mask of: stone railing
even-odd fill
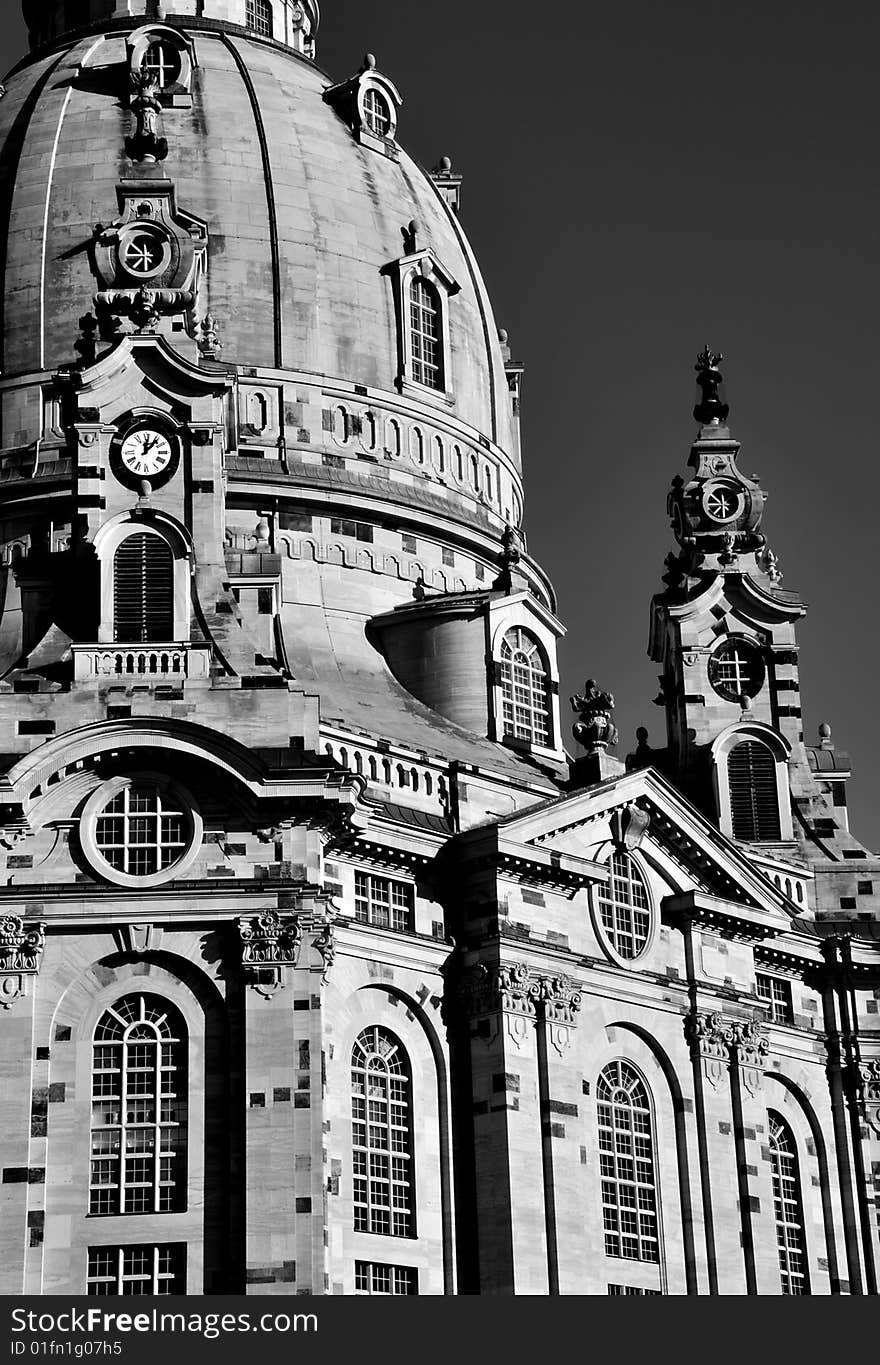
[[[186,679],[209,677],[210,645],[173,644],[127,645],[72,645],[76,681],[94,680],[103,681],[115,680],[148,683],[174,682]]]

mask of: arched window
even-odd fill
[[[409,293],[410,321],[410,338],[412,377],[414,381],[433,389],[442,390],[444,386],[442,359],[442,341],[440,307],[436,292],[432,286],[417,274],[411,281]]]
[[[602,928],[609,944],[620,957],[629,960],[637,958],[646,949],[651,929],[651,913],[649,896],[641,872],[627,853],[615,853],[610,864],[611,877],[607,885],[600,885],[596,892]]]
[[[169,41],[158,39],[148,45],[141,70],[154,76],[160,90],[164,89],[178,80],[181,72],[181,63],[178,50]]]
[[[548,673],[540,647],[532,637],[519,627],[505,634],[501,649],[501,683],[503,699],[503,735],[548,747],[550,743],[550,710]]]
[[[615,1060],[602,1073],[596,1086],[603,1216],[606,1255],[633,1260],[657,1263],[659,1259],[656,1182],[652,1120],[647,1090],[640,1076],[630,1064]]]
[[[778,1114],[768,1113],[774,1209],[782,1290],[785,1295],[806,1295],[810,1294],[804,1236],[804,1221],[799,1166],[793,1132]]]
[[[738,743],[730,752],[727,761],[727,769],[730,800],[732,833],[735,838],[747,841],[778,841],[781,837],[781,831],[775,759],[769,748],[758,741],[749,740]]]
[[[366,124],[370,132],[379,137],[385,137],[390,134],[392,127],[392,113],[387,100],[378,90],[371,88],[364,93],[363,104]]]
[[[248,28],[261,35],[272,38],[273,34],[273,19],[272,6],[270,0],[247,0],[246,9],[246,24]]]
[[[153,533],[141,532],[129,536],[119,545],[114,557],[113,592],[114,639],[118,644],[170,642],[174,636],[174,558],[170,547],[162,537]]]
[[[414,1183],[413,1179],[411,1077],[408,1061],[400,1043],[392,1034],[382,1028],[370,1027],[359,1035],[352,1054],[352,1122],[354,1226],[356,1231],[396,1236],[411,1236],[414,1230]]]
[[[169,1002],[153,995],[133,994],[118,1001],[103,1014],[96,1027],[93,1048],[91,1137],[90,1214],[147,1214],[183,1211],[186,1206],[187,1176],[187,1031],[181,1015]]]

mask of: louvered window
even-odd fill
[[[162,538],[154,534],[140,533],[126,537],[116,552],[114,563],[114,638],[117,643],[151,643],[172,641],[174,634],[174,563],[171,549]]]
[[[781,831],[777,788],[776,765],[772,752],[764,745],[754,741],[745,741],[736,745],[729,755],[727,763],[733,837],[748,841],[764,841],[781,840]]]

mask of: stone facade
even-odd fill
[[[787,588],[762,532],[763,492],[739,472],[716,355],[701,355],[691,482],[676,479],[669,503],[678,547],[652,609],[651,656],[660,664],[668,746],[615,759],[614,697],[589,680],[574,701],[577,759],[563,742],[554,589],[523,543],[519,413],[522,366],[512,361],[458,218],[460,179],[446,162],[429,176],[397,144],[401,96],[372,60],[336,85],[313,62],[318,5],[204,0],[157,21],[144,3],[31,6],[33,55],[9,76],[2,101],[3,329],[0,545],[0,1132],[0,1287],[4,1293],[876,1294],[880,1062],[879,861],[848,834],[844,789],[851,767],[826,730],[808,747],[800,723],[796,629],[805,607]]]

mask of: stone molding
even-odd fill
[[[488,966],[478,962],[466,970],[458,984],[454,995],[465,1017],[473,1020],[499,1014],[503,1016],[506,1033],[518,1047],[524,1041],[529,1023],[542,1021],[547,1027],[550,1040],[560,1054],[568,1047],[582,1004],[582,997],[578,983],[569,977],[533,974],[526,963]],[[489,1032],[487,1042],[496,1035],[497,1029]]]

